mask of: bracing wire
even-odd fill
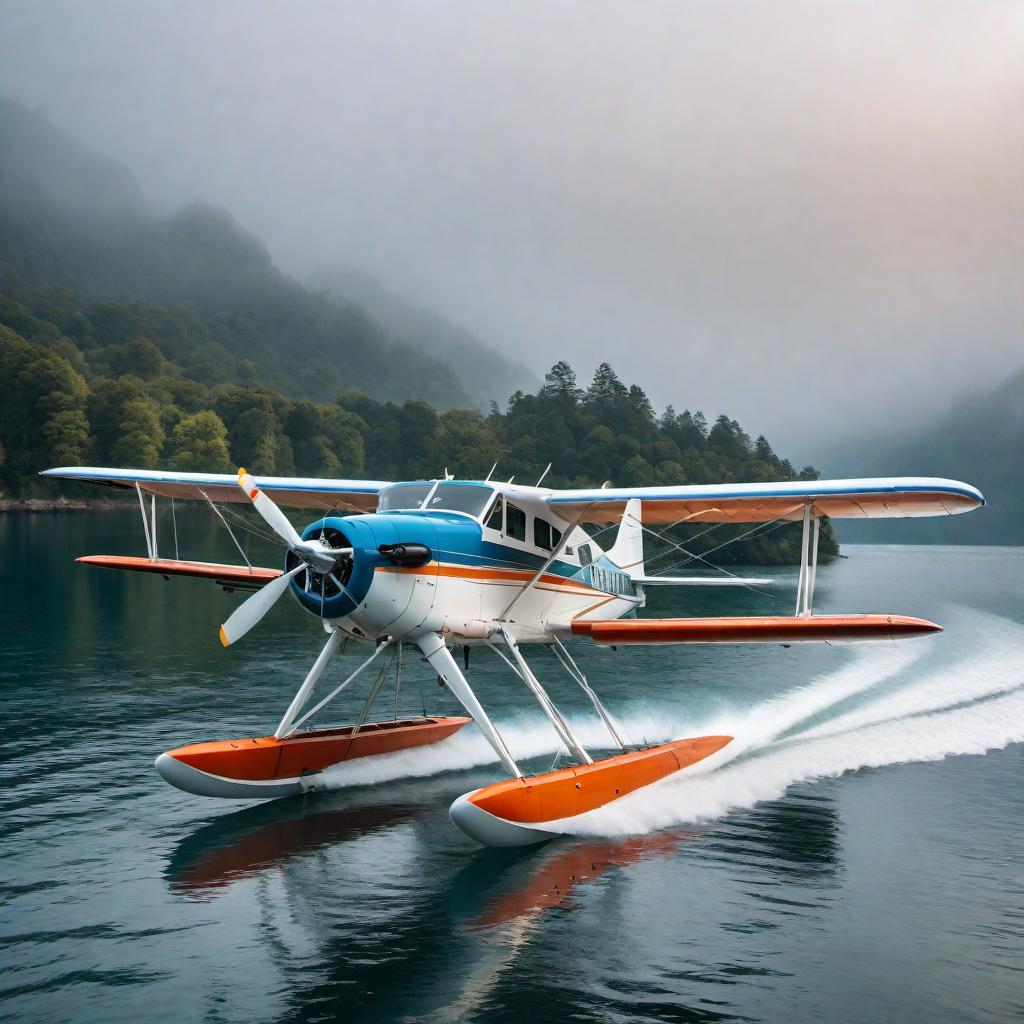
[[[250,520],[225,506],[223,507],[218,506],[221,512],[231,519],[239,528],[277,546],[281,546],[282,542],[280,538],[274,535],[255,527]]]
[[[693,553],[681,545],[670,540],[654,530],[634,519],[641,530],[654,536],[688,556],[681,564],[688,564],[689,561],[698,560],[710,568],[720,572],[732,578],[740,578],[738,573],[734,573],[722,566],[716,566],[701,555]],[[771,598],[771,595],[749,584],[743,583],[745,588],[757,594]],[[669,569],[661,570],[659,575],[666,575]],[[727,544],[742,538],[735,538],[725,542]]]
[[[766,524],[762,523],[738,537],[732,538],[699,555],[687,551],[688,558],[660,570],[660,574],[666,574],[670,571],[685,565],[694,560],[700,560],[712,568],[717,568],[704,557],[732,543],[740,541],[762,529],[761,537],[765,536],[784,526],[791,524],[781,518]]]

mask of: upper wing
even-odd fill
[[[691,518],[695,522],[766,522],[780,519],[801,520],[805,504],[810,504],[817,515],[835,518],[884,518],[959,514],[984,505],[985,499],[979,490],[965,483],[939,478],[901,477],[826,481],[818,480],[735,484],[563,490],[554,492],[545,500],[563,519],[588,523],[614,523],[622,518],[628,499],[640,499],[644,523],[677,523]]]
[[[43,471],[42,476],[93,483],[114,487],[132,489],[137,485],[145,492],[167,497],[224,502],[248,502],[248,498],[240,488],[237,475],[84,467],[63,467]],[[377,508],[379,489],[388,486],[388,482],[288,477],[254,477],[256,486],[280,504],[293,507],[325,509],[343,508],[360,512],[372,512]]]

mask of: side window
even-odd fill
[[[503,498],[499,495],[496,499],[493,507],[485,522],[486,527],[500,532],[503,525]]]
[[[546,550],[551,550],[552,546],[551,528],[549,523],[542,519],[534,517],[534,544],[539,547]]]
[[[583,544],[578,546],[578,550],[581,566],[585,567],[591,564],[593,560],[590,544]]]
[[[562,539],[562,532],[553,526],[551,528],[551,545],[552,549],[557,548]]]
[[[521,509],[515,506],[510,503],[506,503],[506,510],[505,533],[509,538],[526,542],[526,528],[527,520],[526,513]]]

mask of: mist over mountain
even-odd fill
[[[129,170],[93,152],[53,126],[44,115],[0,97],[0,291],[40,314],[45,312],[47,290],[58,287],[78,292],[82,302],[110,300],[154,306],[174,322],[150,339],[163,354],[203,383],[259,380],[292,395],[325,400],[349,389],[396,400],[423,399],[441,408],[486,406],[507,392],[506,381],[532,382],[528,373],[487,351],[476,339],[434,314],[426,314],[421,332],[414,309],[393,298],[376,306],[401,312],[385,327],[358,305],[309,290],[277,269],[263,243],[237,225],[229,213],[198,201],[165,218],[153,211]],[[457,360],[464,359],[471,371],[464,375]]]
[[[363,309],[395,339],[415,339],[423,348],[457,368],[461,384],[478,403],[482,397],[502,403],[514,390],[533,391],[540,385],[540,379],[515,359],[502,355],[490,348],[474,333],[437,311],[415,303],[394,292],[374,275],[346,266],[323,267],[310,276],[309,284],[315,290],[324,292],[344,305],[351,304]]]
[[[843,522],[837,531],[843,541],[968,544],[1024,544],[1024,366],[993,390],[970,394],[936,415],[932,424],[908,437],[892,437],[853,441],[827,465],[829,472],[841,465],[845,475],[924,475],[960,478],[982,489],[988,506],[969,515],[901,521],[885,520],[869,523]]]

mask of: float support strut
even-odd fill
[[[566,670],[575,680],[585,692],[617,745],[624,751],[628,748],[619,727],[589,684],[585,676],[558,637],[553,637],[553,643],[551,649]]]
[[[527,664],[515,640],[502,628],[501,633],[518,667],[518,673],[533,694],[569,752],[578,760],[586,764],[592,763],[592,759],[583,747],[549,697],[541,684]]]
[[[429,633],[417,639],[416,643],[431,666],[473,718],[494,750],[502,764],[513,777],[522,778],[523,774],[518,767],[505,743],[480,703],[439,634]]]
[[[336,651],[342,636],[339,630],[332,630],[331,634],[309,672],[305,680],[293,699],[274,734],[276,739],[283,739],[291,730],[292,722],[305,704],[320,677]]]

